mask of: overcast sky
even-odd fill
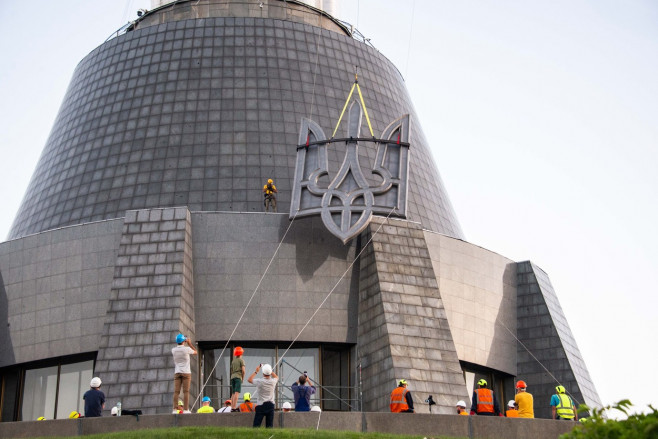
[[[658,255],[658,192],[658,1],[561,0],[533,1],[339,0],[338,16],[357,26],[402,72],[451,199],[468,241],[518,261],[530,259],[548,273],[604,405],[629,397],[637,406],[657,403],[658,383],[654,373],[658,363],[656,306]],[[0,180],[3,211],[0,215],[0,237],[6,237],[77,63],[143,7],[150,8],[149,0],[33,0],[29,2],[0,1]]]

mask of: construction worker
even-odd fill
[[[463,400],[461,400],[456,403],[457,412],[460,416],[461,415],[469,416],[469,412],[466,411],[466,404]]]
[[[90,390],[86,391],[83,396],[84,403],[85,417],[102,417],[102,411],[105,406],[105,395],[100,389],[102,383],[100,377],[93,377],[90,382]]]
[[[517,393],[515,397],[515,401],[518,407],[519,414],[518,418],[534,418],[534,407],[533,396],[525,390],[528,388],[524,380],[519,380],[516,385],[516,389]]]
[[[276,200],[276,193],[278,193],[276,186],[273,183],[273,179],[268,179],[266,185],[263,186],[264,202],[266,212],[269,211],[269,207],[271,206],[273,212],[277,213]]]
[[[202,400],[202,405],[197,411],[197,413],[213,413],[215,412],[214,408],[209,404],[211,404],[211,400],[208,396],[204,396]]]
[[[240,404],[239,408],[240,412],[254,412],[254,406],[252,402],[251,404],[251,395],[249,392],[245,392],[243,396],[243,398],[244,402]]]
[[[518,418],[519,416],[518,410],[516,404],[515,400],[510,400],[508,403],[508,409],[506,412],[506,417],[513,418]]]
[[[182,400],[178,400],[178,404],[177,408],[172,412],[175,414],[183,414],[184,412],[184,407],[183,402]]]
[[[402,379],[399,382],[397,387],[391,392],[390,399],[390,408],[391,412],[398,413],[414,413],[413,400],[411,393],[407,389],[407,384],[406,380]]]
[[[559,385],[555,388],[557,393],[551,396],[550,405],[552,409],[552,418],[560,420],[573,420],[578,421],[578,416],[577,411],[572,399],[566,393],[565,387]]]
[[[275,391],[278,380],[278,376],[274,372],[271,365],[267,364],[263,364],[258,366],[255,371],[248,379],[248,383],[256,385],[258,398],[254,418],[253,427],[258,428],[261,424],[264,417],[266,424],[266,428],[273,428],[274,410],[274,403]],[[263,378],[255,378],[256,374],[262,369]]]
[[[191,380],[190,355],[196,355],[197,352],[188,339],[180,332],[176,337],[177,346],[171,349],[175,365],[174,382],[174,392],[172,405],[176,403],[180,396],[180,392],[182,387],[184,406],[184,413],[189,413],[189,392]],[[172,412],[177,414],[177,408],[175,407]]]
[[[231,405],[232,401],[229,399],[224,402],[224,406],[220,408],[217,412],[218,413],[230,413],[232,412],[232,408]]]
[[[231,371],[230,382],[232,394],[231,397],[231,403],[232,411],[238,412],[238,398],[241,391],[241,386],[245,376],[245,362],[242,357],[244,351],[242,347],[239,346],[234,349],[234,357],[231,363]]]
[[[470,412],[471,415],[492,416],[502,416],[497,399],[493,391],[487,388],[487,381],[481,378],[478,382],[478,388],[473,391],[472,404]]]
[[[310,400],[312,395],[315,394],[316,390],[311,381],[308,377],[305,371],[304,374],[299,377],[298,381],[292,384],[291,388],[295,403],[295,412],[306,412],[310,411]]]
[[[284,413],[291,412],[292,410],[292,406],[290,402],[286,401],[287,402],[284,402],[282,406],[282,410]]]

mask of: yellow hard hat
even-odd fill
[[[80,413],[79,413],[76,411],[72,411],[69,415],[69,419],[75,419],[80,417]]]
[[[559,385],[555,387],[558,394],[562,394],[567,392],[566,391],[565,387]]]
[[[271,184],[272,182],[273,184],[273,180],[272,179],[268,179],[267,182]]]
[[[243,396],[244,401],[250,401],[251,397],[251,394],[249,392],[245,392]]]
[[[37,421],[41,421],[46,420],[46,418],[42,416],[38,418],[37,417]]]
[[[399,382],[400,387],[402,385],[407,385],[407,381],[405,379],[401,379]]]

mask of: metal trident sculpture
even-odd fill
[[[380,138],[361,138],[360,133],[363,109],[356,99],[350,105],[347,120],[347,137],[327,139],[320,125],[304,117],[301,122],[291,206],[289,215],[291,219],[295,216],[303,217],[320,214],[325,225],[330,232],[346,243],[366,228],[374,214],[392,215],[406,219],[409,146],[409,114],[405,115],[389,124],[383,131]],[[377,147],[375,162],[371,172],[379,182],[374,188],[369,185],[359,163],[359,143],[369,144]],[[319,184],[321,178],[329,175],[327,148],[344,143],[346,150],[342,165],[328,185]]]

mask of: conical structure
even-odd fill
[[[293,400],[290,385],[305,371],[319,389],[311,401],[326,410],[388,411],[390,391],[404,378],[413,394],[416,412],[452,414],[457,400],[468,400],[478,379],[487,379],[501,403],[514,397],[513,379],[522,371],[539,402],[550,398],[552,380],[562,382],[591,404],[599,401],[568,328],[558,328],[563,317],[547,277],[537,286],[529,267],[465,241],[399,71],[380,52],[354,37],[348,27],[323,11],[294,0],[194,0],[169,3],[142,14],[127,32],[95,48],[78,66],[7,241],[0,244],[0,373],[4,420],[66,417],[72,408],[83,409],[81,395],[93,374],[101,377],[109,408],[117,403],[149,413],[170,413],[175,402],[171,348],[179,331],[198,344],[200,358],[192,363],[191,405],[202,395],[210,396],[217,408],[229,395],[231,348],[242,346],[248,372],[263,362],[275,365],[282,382],[275,404]],[[263,212],[263,186],[270,178],[277,187],[277,214]],[[357,71],[361,96],[333,135]],[[537,357],[550,365],[551,355],[564,356],[548,379]],[[340,205],[342,187],[361,202],[358,206]],[[353,233],[326,225],[334,219]],[[527,346],[543,350],[540,356],[526,354]],[[432,394],[436,407],[422,403]],[[375,135],[386,139],[373,147]],[[254,392],[245,382],[241,391]]]

